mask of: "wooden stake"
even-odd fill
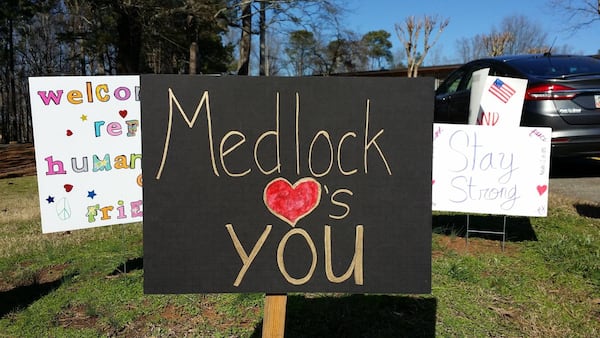
[[[262,332],[262,338],[283,338],[285,329],[285,318],[286,312],[287,294],[267,294],[265,298],[263,323]]]

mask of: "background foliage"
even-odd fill
[[[0,7],[0,143],[19,142],[33,142],[27,78],[31,76],[64,75],[106,75],[152,73],[172,73],[301,76],[305,75],[328,74],[406,67],[410,69],[409,76],[417,76],[417,67],[426,64],[425,57],[446,26],[452,25],[451,19],[434,15],[412,16],[408,6],[404,18],[399,13],[394,36],[383,29],[359,34],[344,25],[344,15],[352,9],[342,0],[91,0],[5,0]],[[488,33],[480,32],[456,41],[458,54],[463,62],[489,55],[539,52],[548,50],[551,45],[541,27],[525,17],[516,15],[504,19]],[[600,19],[595,0],[552,0],[557,12],[562,11],[572,24],[583,28]],[[565,46],[553,46],[553,51],[568,51]]]

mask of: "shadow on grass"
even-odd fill
[[[588,204],[575,204],[574,206],[580,216],[588,217],[593,218],[600,218],[600,206],[596,205]]]
[[[285,333],[285,338],[296,337],[435,337],[435,331],[437,303],[435,298],[429,297],[396,295],[356,295],[321,297],[311,298],[304,295],[289,295],[287,302]],[[262,337],[262,323],[260,323],[251,337]]]
[[[452,235],[460,237],[465,237],[467,228],[467,214],[458,214],[454,215],[432,215],[432,227],[434,233],[445,235]],[[514,242],[527,241],[537,241],[537,237],[528,217],[514,216],[507,216],[506,221],[506,241]],[[469,230],[478,230],[498,232],[502,232],[503,228],[504,216],[496,215],[469,215]],[[492,240],[502,240],[502,236],[497,234],[475,233],[470,233],[469,238],[474,237]]]
[[[33,283],[29,285],[20,286],[0,293],[0,318],[14,311],[25,308],[37,300],[52,292],[60,286],[64,282],[73,278],[75,274],[65,276],[56,280],[43,283]]]
[[[138,258],[129,259],[125,262],[121,264],[114,270],[108,275],[111,276],[116,276],[124,273],[128,273],[133,271],[136,270],[142,270],[143,268],[143,258],[141,257],[136,257]]]

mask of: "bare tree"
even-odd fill
[[[571,26],[569,28],[574,31],[582,29],[600,21],[600,0],[551,0],[550,3],[551,7],[559,10],[555,11],[564,18],[565,13],[567,21],[571,22]]]
[[[291,32],[288,45],[285,51],[293,67],[293,75],[298,76],[309,75],[314,73],[317,66],[317,55],[320,47],[312,32],[305,30]]]
[[[338,4],[342,0],[226,0],[227,6],[218,10],[215,15],[218,20],[222,20],[228,27],[241,30],[241,38],[236,42],[240,55],[238,70],[238,74],[246,73],[245,67],[250,65],[249,56],[253,55],[251,43],[252,35],[259,35],[259,74],[265,74],[268,67],[266,64],[271,56],[269,55],[267,34],[271,34],[301,30],[311,31],[316,34],[315,25],[322,27],[327,23],[335,27],[335,24],[331,24],[330,17],[339,17],[343,11],[343,6]]]
[[[245,0],[240,3],[241,15],[241,36],[239,48],[239,57],[237,73],[239,75],[249,75],[250,54],[251,50],[252,18],[252,0]]]
[[[283,61],[281,57],[283,54],[283,48],[282,43],[278,36],[270,35],[266,36],[265,49],[265,53],[263,54],[264,60],[265,76],[274,76],[281,75],[281,72],[284,66]]]
[[[540,25],[532,21],[528,17],[521,15],[507,16],[501,21],[499,35],[507,34],[510,35],[505,44],[504,54],[518,54],[525,53],[536,50],[548,50],[547,37],[547,33],[542,29]]]
[[[406,18],[403,25],[396,23],[395,28],[396,33],[404,48],[407,59],[408,77],[416,77],[418,74],[418,69],[423,62],[429,50],[437,41],[443,30],[449,25],[449,19],[441,19],[436,16],[428,16],[426,15],[419,19],[412,16]],[[437,26],[436,34],[431,41],[431,34]],[[418,45],[422,42],[422,48]],[[421,39],[421,33],[423,34]]]
[[[351,32],[347,32],[345,37],[336,39],[330,42],[327,46],[325,52],[326,58],[325,67],[321,73],[326,74],[361,71],[367,69],[368,61],[368,53],[362,40]]]
[[[471,38],[465,38],[457,40],[457,47],[463,62],[484,57],[513,54],[526,54],[543,53],[551,50],[567,50],[568,46],[550,46],[547,42],[547,33],[537,24],[531,21],[527,17],[520,15],[504,17],[500,25],[500,29],[493,28],[489,34],[479,34]]]
[[[265,1],[261,1],[259,11],[259,61],[259,76],[269,76],[269,65],[268,52],[266,43],[267,37],[267,31],[266,12],[267,4]]]
[[[484,37],[481,33],[475,36],[470,38],[462,38],[457,41],[458,54],[459,54],[462,63],[466,63],[466,62],[484,57],[488,55],[486,50],[482,42]]]
[[[571,23],[567,29],[574,33],[582,29],[587,29],[600,23],[600,0],[551,0],[550,5],[558,10],[554,10],[564,23],[564,21]],[[600,54],[600,45],[596,44],[597,48],[597,53]]]
[[[510,32],[505,31],[503,32],[492,32],[491,34],[482,36],[482,43],[486,51],[489,56],[495,56],[504,55],[508,45],[512,42],[514,42],[514,35]]]
[[[311,31],[322,46],[323,32],[332,29],[339,32],[339,18],[344,14],[344,8],[341,0],[253,0],[260,3],[260,18],[259,22],[265,23],[260,26],[259,36],[261,41],[265,40],[264,36],[268,33],[274,34],[278,31],[286,35],[293,31],[302,30]],[[269,59],[273,57],[272,53],[263,53],[259,60],[259,68],[264,68]],[[316,53],[315,58],[320,59],[323,53]],[[269,46],[265,45],[264,47],[267,52]]]

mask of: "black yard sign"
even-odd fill
[[[150,75],[141,77],[144,189],[144,247],[145,293],[268,292],[429,293],[431,282],[431,184],[433,79],[320,77],[309,78],[227,77]]]

